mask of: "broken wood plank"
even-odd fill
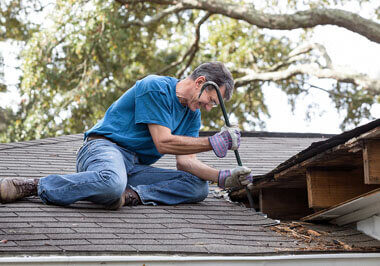
[[[280,172],[274,175],[275,180],[286,179],[292,176],[306,174],[306,169],[312,167],[336,167],[343,168],[341,167],[352,168],[361,167],[363,161],[361,152],[354,152],[349,151],[347,146],[342,145],[326,151],[291,167]]]
[[[270,181],[268,181],[258,182],[254,184],[255,189],[267,188],[272,187],[291,188],[302,188],[306,189],[306,181],[305,174],[301,175],[299,175],[288,177],[290,178],[276,180],[274,179]]]
[[[363,134],[356,138],[356,140],[367,139],[380,139],[380,126],[377,127]],[[352,141],[354,141],[353,139]]]
[[[364,184],[364,173],[363,169],[359,168],[353,170],[347,169],[328,169],[312,168],[307,170],[307,179],[308,201],[310,208],[327,208],[360,195],[367,192],[380,187],[379,185],[370,185]]]
[[[308,206],[307,196],[307,192],[306,188],[264,188],[260,190],[260,210],[271,218],[278,219],[276,218],[287,219],[297,219],[311,213],[312,211]]]
[[[364,174],[365,184],[380,184],[380,139],[375,139],[377,140],[366,140],[364,144],[363,155],[363,160]]]

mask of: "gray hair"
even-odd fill
[[[231,98],[233,91],[234,86],[234,82],[232,76],[230,72],[223,63],[215,61],[217,62],[210,62],[204,63],[200,65],[194,70],[190,76],[191,79],[194,80],[201,76],[205,76],[206,81],[212,81],[216,83],[220,87],[225,86],[225,93],[224,97],[227,102]]]

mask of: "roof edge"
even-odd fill
[[[264,264],[276,264],[280,262],[283,265],[303,265],[311,263],[337,264],[348,263],[351,265],[377,265],[378,261],[380,257],[380,253],[350,253],[349,252],[332,254],[327,253],[307,254],[301,254],[270,255],[264,256],[257,255],[251,256],[173,256],[169,255],[157,256],[103,256],[48,256],[36,257],[32,256],[18,257],[10,257],[0,258],[0,265],[16,264],[21,263],[27,265],[67,265],[67,263],[90,263],[94,265],[101,265],[105,263],[112,265],[125,265],[126,262],[129,265],[140,265],[149,262],[149,265],[160,265],[164,264],[171,265],[174,263],[195,263],[191,265],[229,265],[232,263],[235,265],[247,265],[247,263]]]

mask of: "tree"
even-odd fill
[[[14,46],[18,46],[22,47],[26,43],[33,33],[39,31],[39,24],[31,20],[31,15],[37,16],[43,11],[44,7],[38,0],[7,0],[0,2],[0,42],[6,42],[10,43]],[[16,120],[16,116],[11,108],[4,108],[0,107],[0,140],[7,141],[15,138],[8,138],[8,134],[12,134],[9,130],[11,125]],[[7,92],[10,86],[4,78],[4,71],[5,67],[3,54],[0,51],[0,93]],[[19,84],[15,85],[19,87]]]
[[[82,132],[90,127],[103,116],[106,108],[138,79],[150,73],[170,75],[182,78],[201,62],[215,60],[227,62],[235,77],[237,90],[227,107],[238,119],[240,126],[248,129],[262,127],[262,115],[269,115],[263,99],[262,85],[267,84],[279,87],[288,94],[294,105],[296,97],[312,88],[308,82],[311,76],[337,80],[334,88],[315,88],[325,90],[335,102],[337,108],[348,113],[342,127],[358,124],[362,117],[370,117],[370,107],[375,103],[379,103],[380,81],[372,79],[367,75],[354,72],[334,65],[323,46],[308,41],[312,33],[311,26],[331,24],[337,25],[358,33],[379,44],[380,25],[373,16],[371,20],[343,10],[328,8],[336,3],[341,4],[347,1],[304,1],[303,11],[294,12],[302,5],[297,0],[289,0],[284,15],[270,1],[261,7],[256,7],[249,1],[184,0],[166,1],[119,0],[115,1],[69,1],[57,0],[51,18],[53,27],[35,32],[29,40],[23,55],[23,75],[20,88],[23,98],[17,118],[8,129],[7,140],[29,139],[62,134]],[[261,28],[283,29],[307,28],[297,40],[272,35]],[[204,129],[218,129],[222,122],[220,111],[216,109],[209,113],[202,114]],[[262,12],[264,8],[271,10],[272,14]]]

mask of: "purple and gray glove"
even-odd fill
[[[223,170],[222,169],[219,173],[218,178],[218,186],[222,188],[240,188],[246,186],[250,189],[253,185],[252,184],[253,178],[251,174],[251,169],[248,168],[243,166],[239,166],[233,169]]]
[[[238,127],[223,127],[221,131],[213,136],[209,137],[209,141],[213,149],[216,156],[220,158],[222,158],[226,156],[228,150],[236,150],[239,148],[241,135],[240,130]]]

